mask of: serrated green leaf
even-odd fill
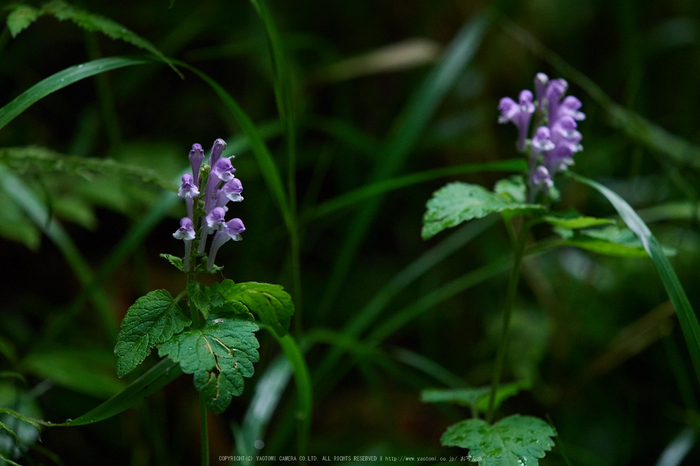
[[[539,419],[528,416],[515,415],[503,419],[494,425],[490,425],[482,419],[471,419],[460,422],[448,428],[441,438],[441,445],[446,446],[456,446],[469,449],[469,461],[478,462],[480,466],[538,466],[538,460],[544,457],[546,452],[552,448],[555,442],[550,438],[557,435],[553,427]]]
[[[544,206],[535,204],[529,204],[510,200],[505,196],[493,193],[478,185],[460,182],[453,182],[436,191],[427,204],[427,210],[424,216],[422,234],[423,239],[428,239],[447,228],[453,227],[471,219],[484,217],[490,213],[507,211],[516,212],[527,212],[535,210],[544,210]]]
[[[191,307],[192,305],[201,312],[205,319],[208,317],[210,309],[210,300],[208,295],[206,286],[196,281],[192,280],[187,283],[186,288],[189,298]]]
[[[542,217],[542,220],[554,226],[556,226],[571,229],[576,229],[587,228],[597,226],[614,224],[614,221],[610,219],[599,218],[581,215],[573,209],[569,209],[563,212],[547,215]]]
[[[204,327],[189,330],[174,336],[170,340],[159,345],[158,352],[160,356],[167,356],[179,363],[183,372],[193,374],[195,387],[204,395],[208,409],[214,413],[221,413],[228,407],[233,396],[240,396],[244,387],[244,377],[252,377],[254,370],[253,363],[259,360],[257,349],[259,345],[254,333],[258,328],[254,322],[237,318],[219,318],[213,319],[211,315]]]
[[[294,306],[290,296],[283,289],[281,285],[252,282],[235,284],[232,280],[227,279],[220,283],[212,285],[211,291],[219,294],[228,302],[239,302],[243,304],[264,323],[272,327],[280,337],[284,336],[288,330],[294,310]]]
[[[162,253],[159,255],[169,261],[172,265],[182,272],[184,272],[184,269],[183,262],[182,258],[170,254],[166,254]]]
[[[140,298],[129,308],[122,322],[114,353],[118,356],[117,373],[120,378],[130,372],[147,357],[154,346],[167,341],[191,324],[191,320],[185,315],[167,290],[155,290]]]
[[[172,180],[165,177],[151,168],[122,162],[108,158],[101,158],[72,156],[56,152],[47,148],[35,146],[0,148],[0,160],[15,172],[20,174],[37,170],[44,172],[58,172],[90,179],[95,175],[111,175],[119,177],[137,178],[148,184],[152,184],[164,189],[174,191],[176,187]]]
[[[182,75],[168,58],[156,48],[153,44],[137,35],[120,24],[106,17],[81,9],[61,0],[54,0],[45,4],[39,9],[19,5],[9,16],[16,15],[12,19],[12,25],[9,24],[12,18],[8,17],[8,26],[14,38],[22,30],[26,28],[40,16],[50,14],[61,21],[69,20],[84,29],[90,32],[98,31],[115,40],[121,40],[148,51],[155,55],[170,66],[181,78]]]
[[[7,18],[7,26],[13,38],[23,30],[34,22],[40,14],[39,10],[27,5],[17,5],[10,13]]]
[[[508,178],[499,180],[494,187],[494,192],[499,195],[504,196],[511,201],[524,203],[526,202],[527,188],[523,177],[519,175],[515,175]]]

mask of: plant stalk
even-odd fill
[[[530,224],[526,221],[524,221],[515,246],[513,265],[510,275],[507,289],[504,308],[502,330],[496,356],[496,360],[494,368],[488,409],[486,416],[486,420],[490,425],[493,420],[495,399],[499,384],[507,351],[508,336],[511,317],[518,285],[522,261],[524,254],[525,245],[530,228]]]
[[[207,413],[206,405],[204,396],[200,391],[200,422],[201,444],[202,466],[209,466],[209,453],[208,436]]]

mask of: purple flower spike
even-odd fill
[[[568,87],[568,83],[563,79],[557,79],[549,82],[545,92],[545,97],[547,101],[548,111],[548,120],[550,128],[554,125],[558,116],[558,109],[560,105],[560,102]]]
[[[230,240],[238,241],[242,240],[241,234],[245,229],[243,222],[238,218],[234,218],[226,223],[223,229],[217,232],[212,242],[207,267],[210,272],[213,268],[216,254],[221,246],[225,243]]]
[[[192,149],[189,154],[189,159],[191,163],[192,168],[192,172],[194,179],[194,184],[198,186],[199,180],[199,172],[204,156],[203,150],[201,145],[197,143],[192,145]]]
[[[215,140],[210,155],[209,164],[212,168],[214,166],[221,156],[226,147],[226,142],[220,138]]]
[[[222,181],[226,182],[230,181],[234,178],[234,174],[236,170],[232,165],[230,159],[226,158],[220,158],[212,167],[211,173],[218,177]]]
[[[188,217],[183,217],[180,222],[180,228],[172,235],[177,239],[183,240],[185,245],[185,254],[183,262],[183,267],[185,272],[189,272],[190,266],[191,244],[195,237],[192,220]]]
[[[519,104],[507,97],[500,100],[499,107],[501,114],[498,120],[499,123],[513,122],[517,127],[519,135],[517,143],[517,149],[523,153],[526,148],[526,140],[527,132],[532,114],[536,110],[533,101],[533,95],[531,91],[527,90],[522,90],[519,96]]]

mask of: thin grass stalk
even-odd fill
[[[493,421],[494,409],[494,403],[501,377],[507,348],[509,329],[520,273],[526,242],[530,227],[526,221],[523,225],[519,234],[514,253],[513,265],[510,275],[506,295],[504,309],[502,329],[495,362],[488,408],[486,416],[486,420],[490,425]]]

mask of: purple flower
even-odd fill
[[[216,233],[211,243],[208,265],[208,270],[212,270],[216,253],[223,244],[231,239],[241,241],[241,234],[245,229],[241,220],[237,218],[227,222],[225,218],[227,209],[225,205],[229,202],[241,202],[243,198],[241,194],[243,190],[242,183],[234,176],[235,170],[230,159],[221,157],[226,145],[225,140],[217,139],[214,143],[210,155],[210,167],[202,168],[204,156],[201,145],[193,144],[189,157],[193,173],[183,175],[181,185],[178,190],[178,195],[186,200],[188,216],[181,219],[179,228],[172,236],[185,242],[185,254],[183,265],[184,271],[190,273],[192,254],[192,243],[198,238],[194,226],[193,208],[195,199],[204,197],[204,215],[200,231],[199,245],[197,249],[197,255],[204,255],[208,236],[212,233]],[[199,178],[200,170],[206,178],[206,188]],[[201,186],[204,193],[199,192]]]
[[[189,154],[189,158],[192,168],[192,172],[195,186],[199,184],[199,172],[204,156],[203,150],[201,145],[197,143],[192,145],[192,149]]]
[[[543,73],[538,73],[535,78],[535,91],[537,106],[541,113],[543,110],[543,100],[545,97],[545,93],[546,89],[549,79],[547,75]]]
[[[243,223],[239,218],[235,218],[225,223],[224,228],[217,232],[212,242],[210,253],[208,259],[207,268],[210,272],[213,268],[215,257],[220,247],[225,243],[230,240],[238,241],[242,240],[241,233],[246,230]]]
[[[172,235],[177,239],[186,241],[190,241],[194,240],[195,236],[195,232],[193,228],[192,220],[188,217],[183,217],[180,221],[180,228]]]
[[[548,120],[550,129],[556,120],[558,115],[558,109],[560,105],[560,102],[568,87],[568,83],[563,79],[557,79],[549,82],[545,92],[545,97],[547,101],[548,113]]]
[[[513,122],[518,129],[517,149],[521,152],[529,152],[529,162],[527,176],[529,191],[528,199],[531,203],[540,189],[547,195],[553,184],[552,178],[560,171],[565,170],[574,163],[573,158],[574,154],[582,150],[581,142],[582,136],[577,129],[577,122],[586,118],[580,110],[582,105],[580,100],[573,96],[565,96],[569,84],[563,79],[550,80],[546,74],[538,73],[534,80],[536,100],[536,107],[533,103],[533,94],[527,90],[521,91],[518,103],[507,97],[501,98],[498,108],[500,112],[499,123]],[[539,126],[534,130],[529,148],[527,144],[528,130],[532,114],[537,107],[538,111],[536,123],[546,122],[546,126]]]
[[[577,125],[574,119],[570,116],[564,116],[556,121],[551,131],[551,139],[555,146],[553,149],[543,154],[543,161],[549,172],[553,176],[558,172],[564,170],[569,166],[573,164],[573,155],[583,149],[580,143],[582,136],[576,129]]]
[[[543,187],[547,190],[553,186],[553,182],[549,173],[546,167],[539,165],[536,169],[532,175],[532,181],[534,185],[539,187]]]
[[[585,114],[579,111],[582,105],[581,101],[577,98],[573,96],[566,96],[559,107],[558,111],[557,120],[565,116],[570,116],[575,120],[580,121],[585,119]]]
[[[530,119],[535,110],[533,102],[533,95],[531,91],[527,90],[522,90],[519,96],[519,104],[507,97],[500,99],[499,108],[501,114],[498,120],[499,123],[513,122],[517,127],[519,135],[518,140],[516,145],[518,150],[522,152],[526,151],[526,140]]]
[[[191,249],[191,245],[196,236],[193,227],[192,221],[189,217],[185,217],[180,220],[180,228],[172,235],[177,239],[183,240],[185,245],[185,254],[183,262],[183,267],[185,272],[189,272]]]
[[[215,207],[207,214],[202,225],[201,236],[199,246],[197,252],[203,255],[205,248],[208,235],[223,228],[225,223],[225,215],[226,211],[221,207]]]
[[[188,217],[193,220],[193,199],[199,196],[199,191],[195,183],[194,184],[193,176],[189,174],[184,174],[182,177],[182,183],[178,191],[178,196],[184,198],[186,202]]]
[[[193,198],[199,196],[199,191],[197,187],[194,183],[193,176],[189,174],[184,174],[182,177],[182,183],[178,191],[178,196],[184,198]]]
[[[216,206],[226,208],[225,206],[229,201],[234,202],[240,202],[245,198],[241,195],[243,188],[241,183],[238,178],[233,178],[232,180],[224,184],[219,190],[217,194],[217,202]]]
[[[234,174],[236,170],[232,165],[230,159],[226,158],[220,158],[212,167],[211,172],[222,181],[227,182],[234,178]]]
[[[227,182],[234,178],[235,169],[232,165],[230,159],[226,158],[219,158],[211,168],[211,169],[207,183],[205,195],[205,204],[204,209],[205,213],[209,213],[214,206],[215,194],[219,186],[221,181]],[[223,140],[217,140],[222,142],[225,147]]]
[[[225,223],[225,210],[221,207],[215,207],[206,217],[206,223],[209,229],[214,230],[223,230]]]
[[[550,130],[545,126],[540,126],[532,139],[532,147],[540,152],[548,151],[554,149],[555,145],[550,138]]]
[[[214,166],[221,156],[226,147],[226,142],[222,139],[215,139],[210,155],[209,163],[210,167]]]

